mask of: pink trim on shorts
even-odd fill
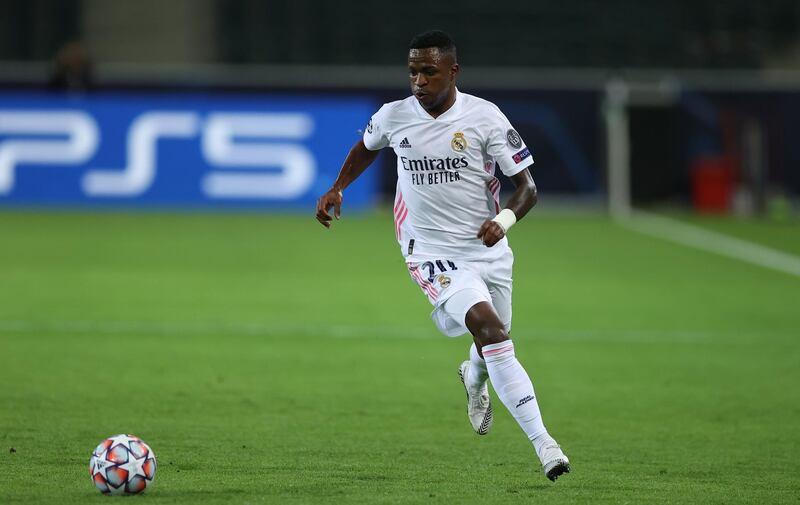
[[[409,263],[409,271],[412,277],[420,287],[427,295],[432,301],[436,301],[438,297],[438,292],[429,281],[423,279],[417,267],[411,266]]]

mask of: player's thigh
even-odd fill
[[[511,331],[512,312],[513,254],[510,249],[500,258],[486,264],[484,270],[484,275],[494,308],[507,331]]]
[[[467,311],[475,304],[482,301],[491,302],[491,296],[480,271],[480,266],[467,262],[443,259],[443,260],[432,259],[408,264],[409,273],[434,307],[431,317],[439,330],[447,336],[458,336],[468,332],[465,321]]]
[[[490,322],[499,320],[491,304],[491,296],[483,283],[477,277],[475,284],[461,289],[454,293],[439,307],[431,314],[438,328],[447,336],[457,336],[472,332],[468,323],[468,315],[479,304],[485,305],[491,313],[491,318],[485,318]]]

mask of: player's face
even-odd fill
[[[440,112],[443,107],[451,105],[455,95],[455,88],[456,76],[459,70],[459,66],[454,60],[452,53],[442,52],[437,48],[424,48],[422,49],[410,49],[408,57],[408,65],[411,91],[426,111],[433,112]]]

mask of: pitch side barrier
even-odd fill
[[[404,97],[407,89],[394,90],[366,89],[358,93],[316,90],[307,93],[247,90],[182,91],[157,90],[107,90],[77,95],[55,94],[34,91],[0,90],[0,207],[23,207],[256,209],[290,211],[309,211],[318,196],[331,185],[351,145],[359,139],[368,120],[382,103]],[[597,116],[602,94],[591,90],[545,91],[482,91],[478,93],[501,107],[535,153],[535,180],[551,193],[603,195],[604,163],[601,129]],[[396,180],[395,157],[390,154],[381,157],[347,192],[348,209],[365,209],[380,201],[391,200]],[[511,183],[503,179],[503,188],[511,188]]]
[[[307,210],[313,208],[315,199],[334,182],[339,166],[379,103],[372,97],[301,96],[164,93],[98,93],[76,96],[41,93],[0,91],[0,206],[110,207],[157,208],[248,208],[286,210]],[[370,208],[376,197],[378,174],[369,171],[348,189],[347,202],[350,209]]]
[[[0,205],[158,206],[305,209],[313,204],[314,194],[326,186],[369,117],[380,104],[403,97],[408,93],[404,66],[196,65],[98,64],[97,85],[102,94],[70,99],[12,91],[43,86],[49,66],[44,62],[0,62],[0,110],[13,112],[72,111],[88,121],[70,123],[75,130],[44,130],[39,122],[31,132],[0,125]],[[800,71],[699,71],[615,69],[465,68],[458,82],[461,90],[493,101],[504,111],[534,153],[534,177],[542,192],[542,206],[555,194],[606,203],[613,213],[625,215],[636,205],[694,205],[700,208],[767,208],[773,195],[797,195],[800,190],[800,172],[794,169],[800,143],[790,141],[799,115]],[[348,192],[348,205],[366,207],[371,200],[388,200],[395,187],[395,156],[387,155]],[[288,137],[276,137],[274,124],[256,135],[240,135],[241,124],[228,125],[230,114],[264,113],[271,122],[276,112],[304,115],[310,122],[295,122]],[[336,112],[321,118],[315,110],[319,103]],[[147,133],[154,125],[165,128],[163,132]],[[145,135],[158,135],[149,147]],[[150,116],[166,109],[172,116]]]

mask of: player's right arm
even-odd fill
[[[366,147],[363,140],[359,140],[351,149],[343,164],[336,180],[333,185],[317,202],[316,218],[325,228],[330,228],[332,219],[329,212],[333,209],[333,214],[338,221],[341,214],[342,194],[343,190],[362,174],[375,159],[379,153],[379,150],[371,150]]]
[[[330,228],[332,219],[329,211],[333,210],[333,214],[337,220],[340,218],[343,195],[343,190],[362,174],[375,159],[381,149],[389,145],[389,140],[386,130],[385,124],[387,113],[387,106],[383,105],[371,118],[364,132],[363,139],[359,140],[351,149],[342,166],[338,176],[332,187],[317,201],[316,219],[326,228]]]

